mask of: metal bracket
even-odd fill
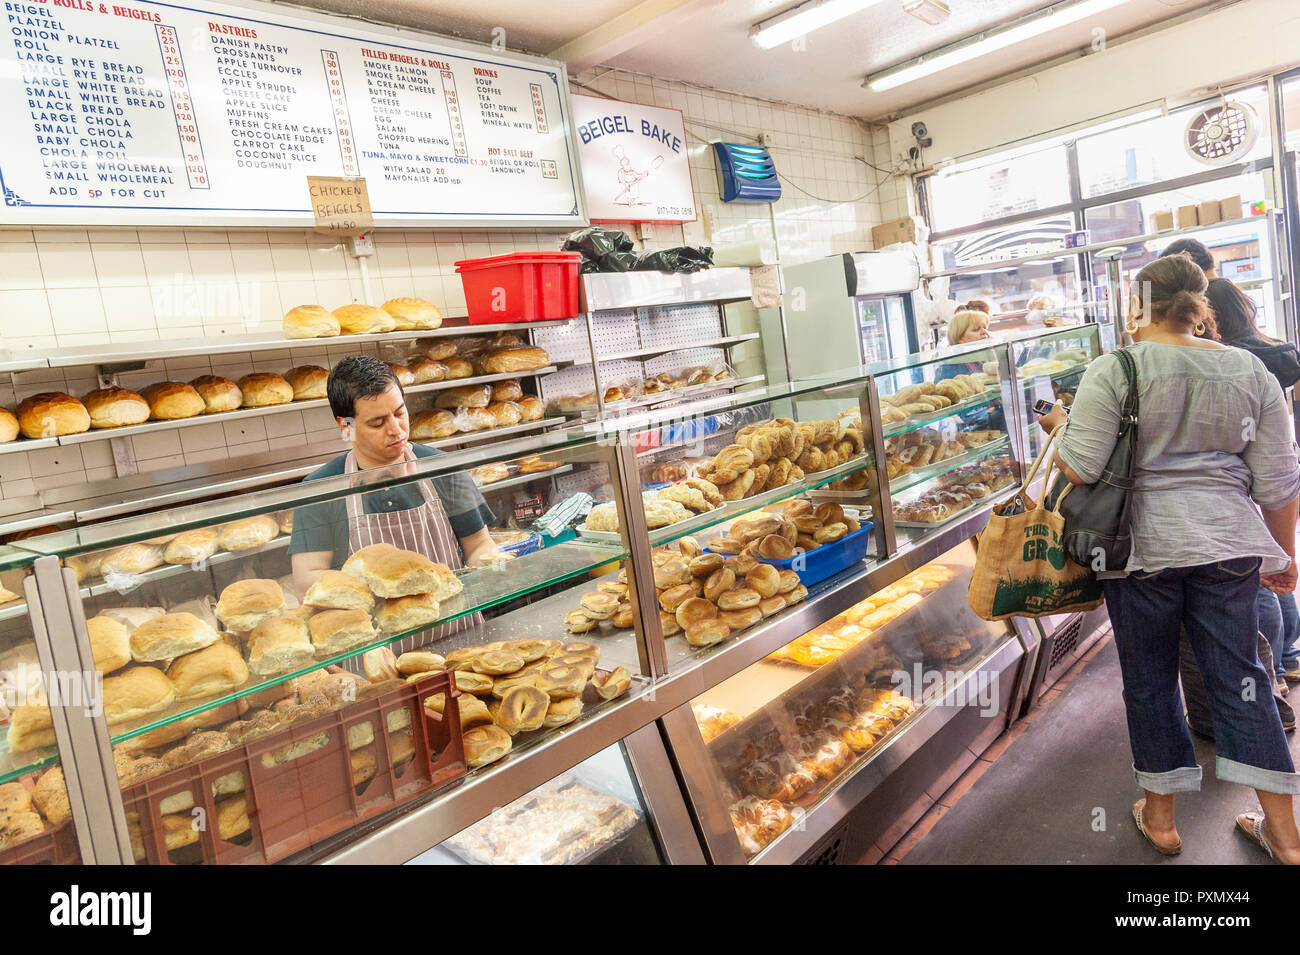
[[[631,561],[627,579],[630,601],[637,609],[634,620],[643,673],[660,678],[668,675],[669,666],[654,582],[649,531],[642,502],[640,480],[634,446],[615,431],[616,445],[613,450],[618,492],[615,497],[619,521]]]
[[[884,560],[897,553],[898,547],[886,462],[883,429],[874,428],[874,422],[881,420],[881,403],[875,378],[868,379],[859,397],[859,406],[865,446],[870,448],[874,457],[874,472],[868,488],[873,515],[878,560]]]

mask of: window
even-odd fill
[[[933,230],[942,232],[991,220],[1065,204],[1070,201],[1069,179],[1065,147],[1056,146],[1026,155],[996,157],[972,168],[959,165],[954,172],[940,173],[928,180]]]
[[[1184,136],[1187,123],[1199,111],[1216,103],[1213,99],[1157,118],[1136,123],[1091,136],[1081,136],[1077,141],[1078,164],[1082,194],[1085,199],[1203,172],[1213,168],[1189,155],[1184,145]],[[1258,138],[1255,144],[1245,155],[1234,158],[1232,163],[1266,158],[1270,155],[1269,110],[1266,87],[1260,86],[1228,93],[1228,100],[1242,103],[1254,109]]]

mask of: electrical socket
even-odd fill
[[[654,235],[654,228],[652,223],[646,222],[637,223],[637,228],[638,238],[643,241],[652,239]]]
[[[766,148],[772,146],[772,135],[767,132],[759,132],[757,135],[757,139],[758,145]]]
[[[375,255],[375,248],[373,238],[369,232],[359,236],[346,238],[346,247],[349,254],[356,258]]]

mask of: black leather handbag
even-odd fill
[[[1058,504],[1065,521],[1065,550],[1073,560],[1095,572],[1125,569],[1131,551],[1130,496],[1134,482],[1139,407],[1138,384],[1134,359],[1128,350],[1121,348],[1114,353],[1125,373],[1128,393],[1122,408],[1116,443],[1105,468],[1097,482],[1090,485],[1072,485],[1063,474],[1059,475],[1046,496],[1045,506],[1053,508]]]

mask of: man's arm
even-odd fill
[[[332,551],[316,551],[292,554],[291,565],[295,589],[298,600],[302,602],[308,589],[321,575],[332,568],[333,556]]]
[[[487,527],[482,527],[473,533],[459,539],[465,558],[465,565],[470,568],[483,566],[490,562],[489,555],[500,553],[495,542],[492,538]],[[506,554],[502,556],[508,557],[513,556]]]

